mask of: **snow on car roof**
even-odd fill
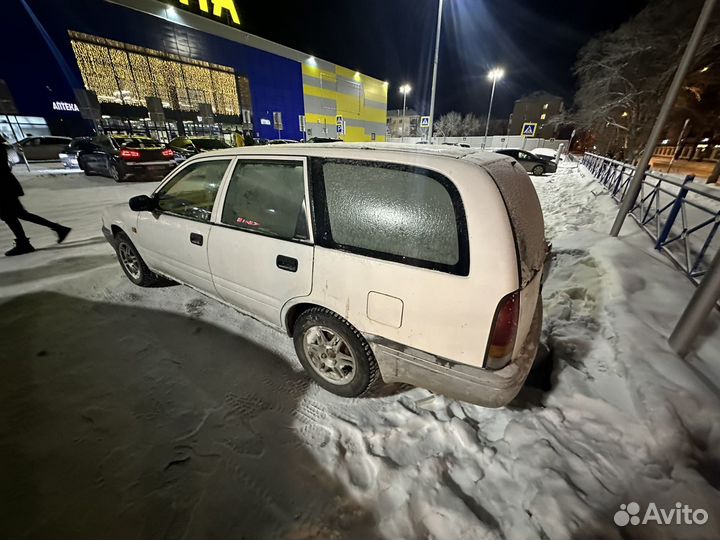
[[[250,146],[220,150],[212,152],[216,155],[268,154],[272,155],[319,156],[344,157],[350,159],[380,159],[384,154],[388,156],[400,154],[422,156],[433,156],[445,158],[458,159],[471,158],[472,163],[480,165],[507,158],[489,151],[485,151],[475,148],[468,148],[438,144],[426,145],[395,143],[297,143],[299,144],[256,146]],[[209,152],[203,155],[208,156]]]

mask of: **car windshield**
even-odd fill
[[[113,139],[117,145],[130,148],[156,148],[164,146],[160,142],[154,139],[148,138],[136,137],[132,137],[115,136]]]
[[[191,139],[196,148],[203,150],[226,149],[231,147],[228,144],[221,140],[212,138],[200,138],[196,139]]]

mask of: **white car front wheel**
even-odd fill
[[[137,249],[124,232],[120,231],[116,234],[116,253],[121,266],[128,279],[138,286],[149,287],[156,285],[162,279],[149,269],[141,257]]]

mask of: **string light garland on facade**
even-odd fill
[[[70,32],[72,46],[86,88],[95,91],[100,102],[139,106],[146,106],[145,97],[158,96],[167,108],[185,111],[199,111],[199,103],[209,103],[216,114],[240,115],[240,107],[235,73],[233,69],[176,55],[161,52],[75,32]]]

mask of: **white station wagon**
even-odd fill
[[[221,150],[191,158],[171,173],[150,196],[142,195],[105,210],[102,230],[115,249],[124,272],[134,284],[150,287],[163,276],[189,286],[291,335],[301,364],[320,386],[343,397],[364,395],[380,380],[413,384],[460,400],[493,407],[505,405],[517,395],[532,365],[538,345],[542,319],[541,282],[547,247],[542,213],[534,187],[522,167],[509,158],[490,153],[444,147],[411,147],[388,144],[358,145],[312,145],[296,144]]]

